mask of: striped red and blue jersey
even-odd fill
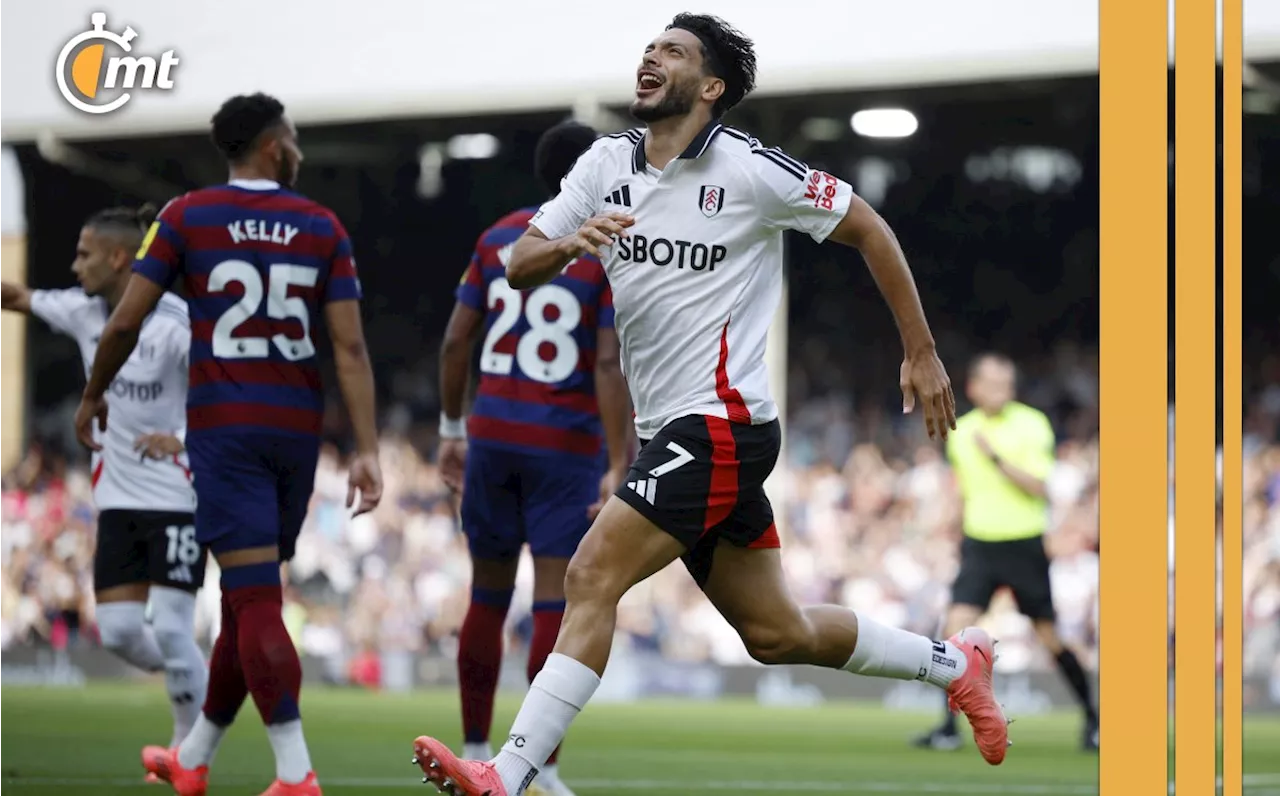
[[[144,240],[133,271],[167,289],[181,276],[190,311],[191,335],[188,406],[188,434],[241,428],[310,435],[321,433],[324,399],[312,332],[324,303],[360,299],[361,291],[348,235],[334,213],[320,204],[268,181],[234,181],[225,185],[198,190],[176,198],[163,209]]]
[[[505,268],[516,240],[524,233],[537,208],[526,208],[505,216],[483,233],[456,292],[457,302],[485,314],[483,342],[479,362],[481,377],[467,429],[471,441],[529,453],[569,455],[599,460],[602,450],[602,429],[596,397],[594,375],[598,329],[614,327],[614,313],[611,291],[600,262],[588,256],[575,260],[551,282],[522,292],[510,287],[505,278]]]

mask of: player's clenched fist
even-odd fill
[[[592,216],[573,234],[573,245],[578,250],[577,255],[584,253],[590,254],[599,259],[604,259],[598,247],[611,245],[616,239],[628,236],[626,229],[634,224],[636,220],[631,216],[623,213],[611,212]]]

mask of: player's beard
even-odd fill
[[[693,107],[698,84],[682,85],[668,82],[661,98],[655,105],[644,105],[638,100],[631,105],[630,112],[633,117],[642,122],[648,124],[689,114]]]
[[[282,155],[277,168],[277,177],[276,182],[282,186],[291,189],[295,187],[297,176],[297,167],[287,155]]]

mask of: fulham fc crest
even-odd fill
[[[719,213],[723,206],[723,188],[719,186],[709,185],[701,186],[699,201],[699,208],[704,216],[708,218],[714,217]]]

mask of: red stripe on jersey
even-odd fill
[[[178,260],[178,253],[173,244],[162,234],[158,234],[152,241],[151,245],[147,248],[146,256],[157,260],[172,268]]]
[[[580,392],[555,390],[542,383],[511,377],[485,376],[481,379],[477,394],[492,397],[526,402],[555,407],[593,415],[598,414],[598,404],[594,395]]]
[[[96,487],[102,475],[104,464],[104,460],[100,459],[93,471],[91,477],[91,487]]]
[[[297,234],[286,244],[278,241],[245,238],[237,242],[226,226],[194,226],[187,224],[182,231],[188,253],[207,251],[224,251],[233,246],[241,246],[257,252],[288,253],[297,256],[308,256],[326,259],[330,257],[334,249],[335,239],[332,235],[319,235],[304,231]],[[237,204],[246,214],[259,210],[266,212],[267,208]]]
[[[221,403],[212,405],[188,407],[188,430],[202,430],[226,426],[255,426],[308,434],[320,434],[322,427],[322,413],[318,411],[251,403]]]
[[[715,373],[716,391],[718,396],[725,404],[729,421],[737,423],[750,423],[751,416],[738,390],[731,387],[727,371],[727,363],[729,352],[727,334],[731,318],[725,324],[722,329],[719,358]]]
[[[729,518],[737,503],[738,496],[740,463],[736,455],[736,444],[730,422],[717,417],[705,416],[709,437],[712,443],[711,470],[704,525],[704,534]]]
[[[189,482],[192,480],[192,475],[191,470],[180,461],[178,454],[174,454],[172,458],[173,463],[182,470],[183,473]]]
[[[781,548],[781,541],[776,527],[776,523],[771,523],[762,535],[747,545],[747,549],[777,549]]]
[[[330,281],[342,278],[354,278],[356,275],[355,263],[353,257],[349,254],[342,254],[334,257],[331,261],[329,275]]]
[[[468,433],[471,437],[553,450],[589,457],[599,455],[601,443],[599,438],[592,434],[482,416],[472,415],[468,421]]]
[[[574,261],[562,272],[565,276],[592,284],[599,284],[605,281],[604,269],[597,260],[589,256],[585,256]]]
[[[301,339],[301,322],[295,318],[285,319],[275,319],[251,317],[236,326],[231,340],[238,340],[252,338],[271,338],[277,334],[282,333],[292,341]],[[193,341],[208,342],[212,339],[215,322],[206,320],[191,321],[191,337]]]
[[[322,380],[319,370],[313,366],[290,363],[256,362],[206,359],[192,362],[189,375],[191,387],[202,386],[207,384],[229,382],[240,384],[265,384],[322,391]]]
[[[188,297],[199,298],[217,296],[229,298],[238,298],[244,295],[244,285],[238,281],[229,281],[222,290],[211,292],[208,287],[208,274],[188,272],[185,277]],[[316,285],[310,286],[299,284],[289,284],[286,297],[299,297],[310,303],[319,296],[323,285],[319,279]]]
[[[489,350],[494,353],[505,354],[513,356],[517,354],[519,344],[523,334],[528,334],[528,330],[521,332],[509,332],[498,339]],[[595,367],[597,353],[594,346],[579,345],[579,356],[576,371],[583,373],[591,373]],[[550,361],[554,359],[555,351],[552,347],[545,361]],[[261,334],[255,335],[240,334],[236,336],[266,336]],[[193,339],[203,339],[194,336],[195,323],[193,326]],[[584,324],[583,328],[593,328]],[[554,345],[548,342],[543,345]],[[594,345],[594,339],[590,342]]]

